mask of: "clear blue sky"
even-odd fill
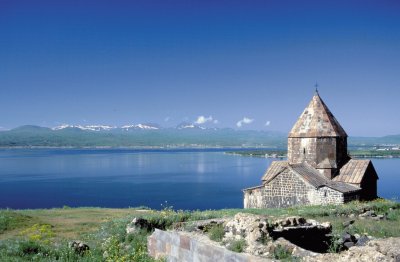
[[[0,126],[6,130],[26,123],[52,127],[63,123],[76,124],[101,124],[120,125],[132,123],[153,122],[166,126],[174,126],[183,121],[195,121],[199,116],[212,117],[218,123],[206,122],[211,126],[288,132],[313,95],[315,82],[318,81],[320,94],[350,136],[375,136],[400,133],[400,1],[337,1],[204,1],[168,1],[162,0],[124,1],[82,0],[36,1],[0,0]],[[236,124],[245,117],[254,121],[242,121],[241,128]]]

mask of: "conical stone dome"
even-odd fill
[[[328,108],[319,95],[318,92],[315,92],[314,96],[297,121],[291,130],[288,137],[302,137],[306,138],[317,137],[347,137],[347,134]]]

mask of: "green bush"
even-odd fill
[[[26,241],[22,241],[19,246],[19,254],[22,256],[37,254],[40,252],[41,253],[46,253],[47,250],[37,242],[35,241],[30,240]]]
[[[329,244],[328,250],[326,250],[330,253],[338,253],[342,247],[340,243],[341,236],[336,234],[332,236],[331,241]]]
[[[224,226],[222,224],[219,224],[212,226],[208,231],[209,238],[214,241],[219,242],[221,242],[225,234]]]
[[[54,231],[52,230],[52,226],[47,224],[34,224],[34,225],[20,232],[20,235],[27,238],[31,241],[35,241],[46,244],[49,244],[54,237],[55,235]]]
[[[61,261],[79,261],[83,262],[96,261],[102,261],[102,251],[94,248],[82,255],[77,254],[73,250],[69,248],[67,243],[61,243],[58,245],[46,245],[36,241],[28,240],[10,240],[0,245],[0,261]]]
[[[241,240],[231,240],[228,245],[228,249],[234,252],[241,253],[244,251],[247,245],[245,240],[243,239],[239,239]]]
[[[274,248],[274,249],[272,254],[273,258],[283,261],[298,261],[300,260],[296,257],[292,256],[291,251],[289,250],[285,247],[279,244]]]
[[[389,210],[387,213],[387,219],[390,221],[399,221],[400,219],[400,209],[397,209],[393,210]]]
[[[0,210],[0,234],[5,232],[5,231],[14,229],[22,226],[26,224],[31,220],[29,216],[27,216],[23,215],[11,210]]]
[[[112,236],[106,240],[103,244],[104,256],[106,262],[123,261],[148,262],[159,261],[150,257],[147,253],[147,241],[148,231],[143,230],[134,234],[130,234],[126,236],[125,242],[120,242],[116,236]]]
[[[174,223],[177,223],[189,221],[191,217],[191,212],[189,211],[185,211],[181,210],[175,211],[171,209],[166,210],[165,208],[164,210],[160,211],[155,211],[147,213],[140,217],[146,219],[149,223],[151,228],[155,228],[163,230],[170,228]]]

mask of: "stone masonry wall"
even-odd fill
[[[285,170],[271,181],[263,187],[261,187],[250,190],[244,191],[244,208],[273,208],[288,207],[298,205],[310,205],[339,204],[344,202],[344,198],[343,193],[334,190],[328,187],[323,187],[318,189],[307,183],[295,173],[289,170]]]
[[[245,191],[245,202],[244,204],[245,208],[268,208],[287,207],[295,205],[305,205],[310,204],[308,198],[308,194],[309,190],[312,190],[312,186],[311,186],[306,183],[295,174],[289,170],[285,170],[271,181],[263,187],[256,190],[254,195],[251,191]]]
[[[320,205],[335,204],[340,204],[344,203],[344,198],[343,193],[339,192],[328,187],[320,187],[322,188],[314,189],[311,193],[310,191],[310,195],[315,194],[315,196],[314,200],[312,204]]]
[[[244,191],[244,208],[265,208],[265,206],[262,201],[263,201],[263,197],[265,189],[264,187],[256,187],[258,188],[251,189]]]
[[[154,233],[148,237],[148,254],[154,258],[166,258],[166,261],[171,262],[193,262],[224,261],[247,262],[254,262],[269,261],[271,260],[262,259],[258,257],[246,254],[232,252],[220,246],[215,245],[210,241],[205,241],[194,237],[186,233],[173,231],[164,231],[155,229]]]
[[[288,159],[289,163],[299,163],[306,162],[310,164],[311,166],[316,167],[316,138],[288,138]]]
[[[337,168],[340,168],[342,164],[344,164],[348,157],[347,154],[347,139],[342,137],[322,137],[306,138],[288,137],[288,159],[289,163],[299,163],[306,162],[315,168],[320,168],[325,169],[323,173],[329,178],[331,179],[333,174]],[[326,170],[331,169],[333,170]]]

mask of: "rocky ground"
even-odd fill
[[[356,216],[351,213],[348,220],[343,223],[344,230],[341,235],[333,234],[331,223],[327,222],[321,223],[315,220],[297,216],[286,217],[278,219],[264,215],[257,215],[246,213],[238,213],[232,218],[214,219],[198,221],[177,225],[174,230],[190,232],[194,236],[198,235],[208,236],[217,228],[221,228],[220,237],[218,244],[233,251],[232,245],[241,241],[243,249],[239,251],[264,258],[268,260],[310,261],[369,261],[393,261],[400,262],[400,238],[394,238],[376,239],[370,235],[350,234],[347,229],[354,223],[355,219],[369,219],[373,221],[385,220],[385,215],[378,215],[371,211],[366,211]],[[138,228],[148,228],[148,224],[142,219],[134,219],[127,228],[127,232],[133,232]]]
[[[387,261],[400,262],[400,238],[394,238],[390,238],[382,239],[375,239],[370,241],[364,246],[358,246],[350,247],[349,250],[334,254],[330,253],[326,254],[319,254],[315,256],[307,256],[303,258],[303,261],[312,262],[320,261],[329,262],[337,262],[335,261],[343,262],[358,261],[362,262],[383,261]]]

